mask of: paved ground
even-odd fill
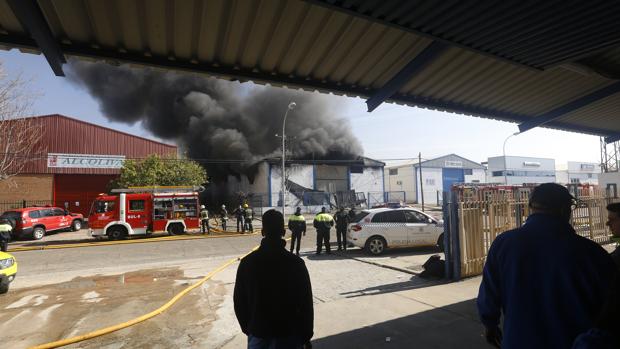
[[[18,252],[14,253],[20,264],[18,277],[8,294],[0,297],[0,331],[3,335],[3,347],[20,348],[68,337],[125,321],[153,310],[166,302],[178,292],[232,257],[243,254],[259,243],[259,236],[175,241],[68,249]],[[427,343],[422,347],[431,347],[435,340],[438,347],[462,347],[463,342],[477,348],[480,344],[480,328],[475,317],[473,302],[479,281],[474,279],[464,283],[443,285],[414,276],[424,261],[437,251],[433,249],[409,249],[389,250],[384,257],[369,256],[358,249],[349,250],[344,254],[314,256],[315,233],[310,230],[302,242],[302,254],[311,275],[316,313],[315,348],[350,348],[410,347],[417,343]],[[188,295],[162,315],[127,329],[68,347],[83,348],[245,348],[245,337],[239,332],[232,306],[232,293],[237,264],[233,265]],[[447,331],[451,333],[450,339],[444,338]],[[389,265],[391,270],[379,265]]]

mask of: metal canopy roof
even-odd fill
[[[63,65],[68,57],[87,57],[106,60],[114,64],[125,62],[162,68],[203,73],[229,79],[301,88],[368,98],[369,111],[386,101],[521,123],[520,130],[541,126],[606,136],[608,141],[620,140],[620,25],[620,3],[607,1],[481,2],[461,1],[337,0],[148,0],[0,0],[0,45],[44,53],[56,75],[63,75]]]

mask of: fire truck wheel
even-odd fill
[[[108,229],[107,235],[109,240],[117,240],[122,239],[125,235],[125,233],[121,228],[115,227]]]
[[[169,235],[178,235],[183,234],[184,230],[183,225],[181,224],[170,224],[167,230]]]

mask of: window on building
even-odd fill
[[[505,171],[493,171],[492,174],[493,177],[498,177],[503,176],[504,172]]]
[[[473,175],[473,169],[464,169],[464,175]]]
[[[589,179],[593,178],[593,174],[592,173],[588,173],[587,176]]]
[[[129,211],[144,211],[145,207],[145,201],[143,200],[130,200],[129,203]]]
[[[570,182],[574,184],[579,184],[580,182],[579,178],[572,178],[571,177]]]
[[[463,165],[462,161],[453,161],[447,160],[444,162],[444,166],[447,167],[454,167],[459,168],[463,166]]]
[[[350,169],[350,173],[363,173],[363,166],[351,166]]]
[[[389,174],[390,176],[394,175],[398,175],[398,170],[397,168],[395,169],[389,169]]]
[[[433,178],[429,178],[425,179],[425,181],[426,185],[433,186],[435,185],[435,179]]]

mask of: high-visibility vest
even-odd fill
[[[300,214],[301,215],[293,215],[289,217],[289,221],[305,221],[305,217],[304,216]]]

